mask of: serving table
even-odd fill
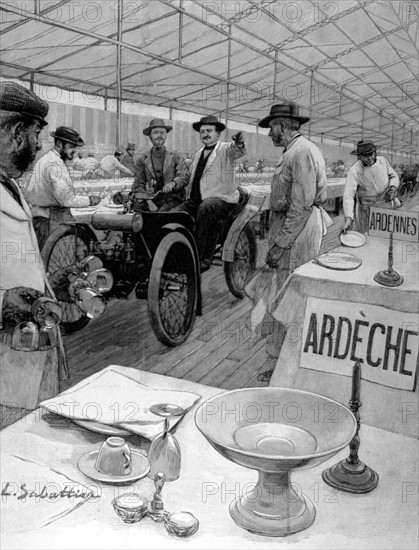
[[[374,275],[379,271],[388,269],[389,240],[381,237],[366,237],[366,244],[359,248],[340,247],[329,252],[329,263],[337,269],[328,269],[313,261],[300,266],[290,276],[270,307],[271,314],[286,327],[287,332],[269,385],[296,388],[323,394],[347,404],[350,395],[352,367],[356,357],[361,359],[363,372],[361,417],[365,423],[415,437],[418,433],[417,358],[418,320],[418,248],[415,243],[395,241],[393,246],[394,268],[405,280],[399,287],[384,287],[374,280]],[[339,270],[339,255],[342,251],[363,260],[361,266],[354,270]],[[353,334],[347,338],[350,325]],[[345,345],[350,346],[345,356]],[[330,323],[334,323],[334,330],[330,329]]]
[[[219,389],[124,367],[112,366],[112,370],[117,370],[150,387],[193,391],[203,397],[177,426],[176,435],[182,451],[181,475],[177,481],[165,484],[162,494],[165,510],[191,512],[200,522],[200,529],[190,540],[170,536],[161,524],[146,518],[135,524],[124,524],[114,511],[110,503],[114,497],[125,492],[137,492],[152,498],[153,487],[150,479],[144,478],[127,487],[98,484],[87,478],[77,469],[77,462],[80,456],[100,446],[107,436],[89,431],[60,416],[38,410],[1,432],[2,461],[11,453],[23,463],[31,461],[51,472],[63,474],[73,481],[92,487],[96,484],[98,499],[86,502],[65,516],[40,529],[27,531],[22,516],[22,533],[8,533],[8,525],[3,523],[2,548],[76,549],[201,548],[232,548],[236,549],[285,548],[319,549],[336,548],[417,548],[418,519],[417,482],[417,443],[414,439],[373,427],[362,426],[362,458],[380,474],[380,482],[376,490],[366,495],[356,495],[338,492],[323,483],[321,476],[322,469],[349,455],[346,448],[323,465],[295,474],[294,485],[315,503],[317,514],[314,524],[303,532],[284,538],[273,538],[255,535],[237,526],[229,515],[229,503],[240,494],[247,493],[256,482],[256,472],[230,462],[213,449],[199,432],[194,421],[194,413],[199,403],[219,393]],[[126,438],[133,448],[146,450],[150,442],[137,436]],[[22,483],[17,466],[12,479],[2,479],[3,488],[8,481]]]

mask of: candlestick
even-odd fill
[[[355,493],[366,493],[371,491],[378,485],[379,477],[377,473],[372,469],[364,464],[358,457],[358,452],[360,445],[360,439],[359,435],[360,425],[360,418],[359,409],[362,404],[360,400],[361,370],[361,364],[357,361],[353,367],[352,384],[352,390],[351,399],[348,404],[357,421],[357,430],[349,445],[350,453],[348,457],[331,467],[323,471],[322,476],[323,480],[329,485],[335,488],[346,492]]]
[[[388,270],[383,270],[375,274],[374,279],[376,282],[384,286],[394,287],[403,284],[403,278],[400,274],[393,270],[393,232],[390,233],[390,238],[388,256]]]
[[[352,390],[351,401],[357,401],[360,399],[360,395],[361,373],[361,366],[359,362],[357,361],[354,366],[353,368],[352,385]]]

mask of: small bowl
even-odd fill
[[[112,499],[112,505],[117,515],[126,523],[134,523],[138,522],[147,514],[148,506],[148,500],[144,497],[135,493],[125,493]]]
[[[192,535],[197,532],[199,526],[199,522],[197,518],[188,512],[181,511],[173,513],[167,515],[164,520],[166,529],[170,535],[180,537],[187,537]]]

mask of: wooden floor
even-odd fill
[[[265,340],[261,340],[253,347],[249,346],[249,332],[246,328],[251,304],[249,299],[237,300],[229,293],[225,281],[222,266],[216,265],[202,275],[203,315],[197,318],[192,332],[187,341],[177,348],[167,348],[156,339],[149,324],[146,300],[116,300],[109,302],[105,313],[82,330],[64,339],[69,364],[70,378],[61,385],[63,390],[79,381],[111,364],[123,365],[227,389],[265,385],[257,380],[257,375],[266,369]],[[340,230],[343,223],[343,213],[336,216],[332,215],[334,223],[323,240],[321,253],[338,246]],[[267,250],[267,241],[258,241],[258,266],[263,265]],[[404,202],[403,210],[417,210],[417,196]]]
[[[62,383],[62,389],[66,389],[88,376],[111,364],[127,366],[227,389],[265,384],[257,382],[257,375],[266,369],[265,339],[250,347],[249,342],[250,333],[246,326],[251,304],[249,299],[237,300],[229,292],[226,285],[222,266],[214,265],[202,277],[203,315],[196,319],[193,331],[185,343],[175,348],[168,348],[159,342],[152,331],[149,323],[146,300],[131,299],[110,301],[104,314],[79,332],[65,336],[64,341],[69,364],[70,378]],[[323,242],[322,251],[328,250],[337,245],[340,228],[343,222],[343,215],[334,218],[334,222]],[[267,241],[258,241],[258,265],[263,265],[267,250]]]

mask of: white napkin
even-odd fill
[[[199,400],[201,396],[190,392],[151,388],[134,380],[123,374],[110,369],[100,373],[93,379],[86,379],[72,388],[48,400],[41,402],[40,406],[53,413],[67,417],[74,420],[93,421],[108,425],[115,425],[149,438],[161,433],[163,429],[163,419],[150,411],[150,406],[161,403],[168,403],[176,405],[187,411]],[[175,417],[171,423],[171,426],[179,421],[181,417]]]
[[[24,532],[40,529],[65,516],[89,500],[93,501],[101,497],[88,488],[51,469],[47,466],[41,465],[26,458],[7,453],[2,453],[1,464],[2,496],[0,500],[1,531],[6,534]]]

